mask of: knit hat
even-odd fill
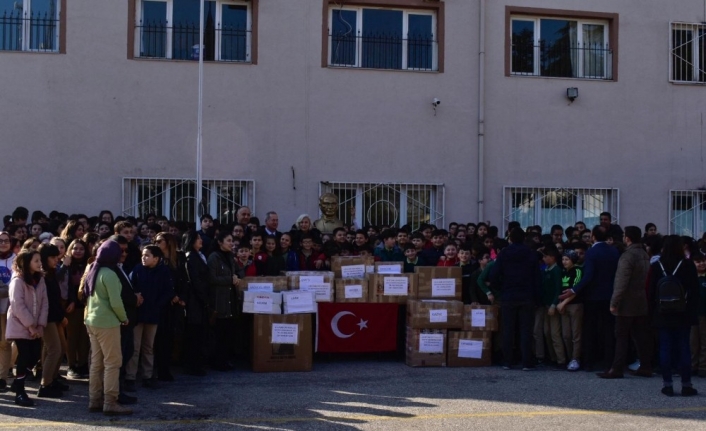
[[[568,257],[575,265],[578,261],[579,257],[577,253],[573,250],[566,250],[562,255]]]

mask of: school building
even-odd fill
[[[553,224],[595,223],[600,212],[609,211],[620,224],[656,223],[660,231],[700,236],[706,229],[706,178],[704,112],[706,108],[706,8],[703,0],[361,0],[209,0],[205,2],[203,125],[203,210],[228,222],[239,205],[249,205],[261,217],[270,209],[278,212],[284,230],[302,213],[318,216],[318,195],[331,191],[340,197],[339,217],[365,224],[445,223],[489,220],[498,225],[512,220],[549,227]],[[34,209],[95,213],[102,209],[133,216],[153,211],[178,219],[193,218],[195,199],[199,34],[199,0],[0,0],[0,76],[6,77],[0,101],[3,185],[0,196],[6,214],[19,204]]]

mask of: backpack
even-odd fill
[[[658,310],[659,314],[668,315],[682,313],[686,311],[686,302],[685,291],[681,282],[675,275],[682,262],[681,260],[671,275],[667,274],[661,262],[659,262],[661,268],[664,275],[657,283],[657,292]]]

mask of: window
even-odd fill
[[[438,61],[437,14],[435,10],[426,9],[396,9],[373,7],[334,6],[329,6],[328,39],[328,66],[341,67],[404,70],[433,71],[439,70]]]
[[[618,14],[607,13],[533,8],[506,6],[506,54],[505,68],[506,76],[533,76],[606,80],[617,80],[618,25],[620,20]]]
[[[367,183],[321,182],[320,193],[333,193],[338,197],[339,205],[338,217],[346,224],[356,223],[359,228],[367,225],[400,227],[409,224],[413,230],[417,230],[422,222],[440,226],[444,226],[444,184],[421,184],[401,183],[397,184]]]
[[[125,178],[123,184],[123,215],[130,215],[143,218],[150,213],[164,215],[173,220],[193,222],[198,218],[193,216],[196,196],[196,181],[192,179],[132,178]],[[201,214],[208,213],[223,223],[228,223],[236,221],[236,212],[242,206],[248,206],[254,211],[254,180],[203,180]]]
[[[522,75],[557,77],[605,79],[610,79],[610,64],[612,54],[608,46],[608,23],[549,18],[513,17],[512,22],[512,73]]]
[[[706,191],[702,190],[672,190],[670,193],[670,222],[669,233],[684,236],[699,238],[706,232]]]
[[[670,81],[674,82],[695,83],[706,83],[706,24],[671,23],[670,42],[671,49],[670,62]]]
[[[0,0],[0,51],[59,52],[60,30],[60,10],[63,2],[59,0]]]
[[[136,19],[134,47],[136,57],[147,58],[189,60],[199,60],[199,32],[200,0],[139,0],[135,7],[135,15]],[[252,50],[253,9],[256,1],[226,0],[205,0],[204,5],[204,61],[239,62],[252,62],[253,55]]]
[[[523,228],[534,225],[540,225],[543,232],[548,232],[552,225],[571,226],[578,221],[583,221],[589,229],[593,226],[599,224],[599,214],[605,211],[612,213],[614,223],[618,221],[618,211],[619,191],[615,189],[560,188],[505,187],[504,191],[503,208],[504,220],[506,224],[511,221],[518,221]]]

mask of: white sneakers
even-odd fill
[[[574,359],[575,360],[571,360],[567,367],[567,370],[570,371],[578,371],[580,367],[580,365],[579,361]]]

